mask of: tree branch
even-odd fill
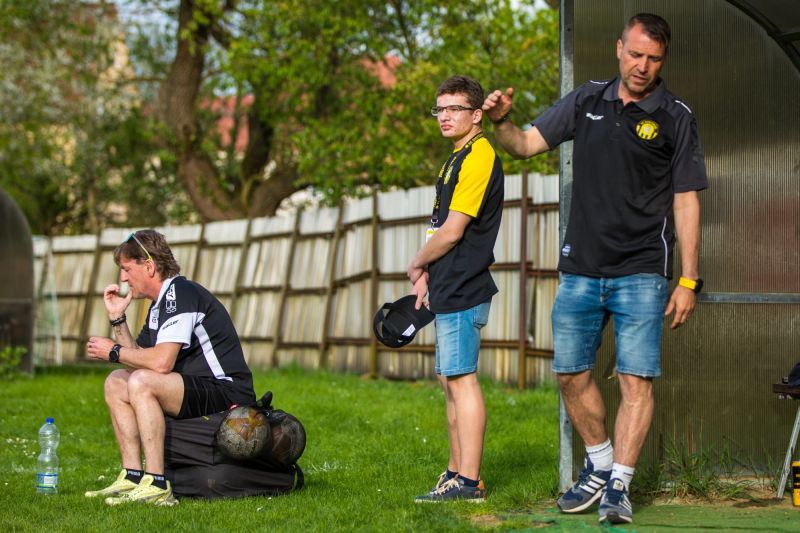
[[[412,63],[415,61],[416,55],[415,44],[403,12],[403,0],[391,0],[391,4],[395,10],[403,38],[406,45],[407,55],[408,61]]]

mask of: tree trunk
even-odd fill
[[[250,216],[273,216],[284,199],[301,189],[295,185],[297,178],[297,171],[294,165],[279,164],[268,180],[260,183],[258,187],[254,190],[251,199],[249,212]]]
[[[192,18],[193,11],[197,8],[192,0],[181,0],[179,11],[178,38],[176,54],[167,78],[160,88],[159,97],[160,115],[175,135],[179,177],[193,203],[204,220],[217,220],[237,218],[244,216],[243,210],[223,187],[217,171],[209,157],[202,149],[203,133],[199,127],[196,112],[197,100],[203,77],[205,49],[208,44],[210,26],[199,24],[188,39],[181,37],[188,28]]]
[[[189,38],[183,38],[193,19],[193,12],[199,9],[193,0],[181,0],[179,11],[178,38],[176,54],[168,75],[159,91],[159,113],[175,136],[175,147],[178,163],[178,174],[193,204],[205,221],[223,220],[253,216],[272,216],[283,199],[298,190],[296,165],[284,162],[278,158],[276,167],[269,179],[263,180],[263,174],[274,148],[274,128],[261,119],[263,114],[257,99],[248,112],[248,145],[238,171],[240,181],[239,194],[225,187],[225,183],[210,156],[202,148],[205,133],[200,126],[197,115],[198,97],[203,79],[205,51],[217,22],[209,13],[203,13],[210,22],[206,25],[198,24]],[[233,3],[228,1],[223,9],[230,9]]]
[[[243,191],[243,201],[247,208],[247,215],[253,217],[274,215],[282,200],[298,190],[295,184],[298,177],[296,167],[291,163],[286,163],[276,156],[277,150],[270,150],[274,145],[274,139],[275,131],[272,125],[262,120],[263,112],[258,90],[254,101],[248,112],[248,144],[240,168],[243,181],[247,185]],[[270,160],[271,152],[275,162],[276,166],[268,180],[264,180],[263,175]]]

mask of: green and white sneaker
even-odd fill
[[[180,502],[174,497],[169,481],[167,481],[167,489],[162,489],[153,485],[154,478],[150,475],[144,475],[136,488],[128,492],[117,497],[109,497],[105,499],[105,504],[113,506],[126,503],[146,503],[158,506],[174,506]]]
[[[127,473],[126,469],[123,468],[113,483],[107,487],[99,490],[85,492],[85,497],[90,498],[101,496],[119,496],[127,493],[136,488],[138,484],[131,481],[126,478]]]

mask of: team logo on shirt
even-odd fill
[[[157,308],[153,308],[150,312],[150,318],[149,325],[150,329],[156,330],[158,329],[159,309]]]
[[[175,290],[174,285],[172,285],[166,294],[166,312],[169,314],[176,312],[177,308]]]
[[[653,120],[646,119],[637,123],[636,128],[636,132],[639,137],[644,140],[650,141],[656,138],[659,132],[659,125]]]

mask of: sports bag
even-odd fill
[[[184,497],[216,498],[282,494],[302,488],[304,482],[303,473],[297,462],[305,449],[306,437],[304,428],[297,418],[285,412],[271,407],[272,393],[268,391],[253,407],[262,412],[269,422],[272,434],[271,447],[259,456],[246,460],[234,459],[223,453],[216,444],[217,431],[231,410],[200,417],[180,420],[166,417],[165,449],[165,475],[170,480],[174,494]]]

